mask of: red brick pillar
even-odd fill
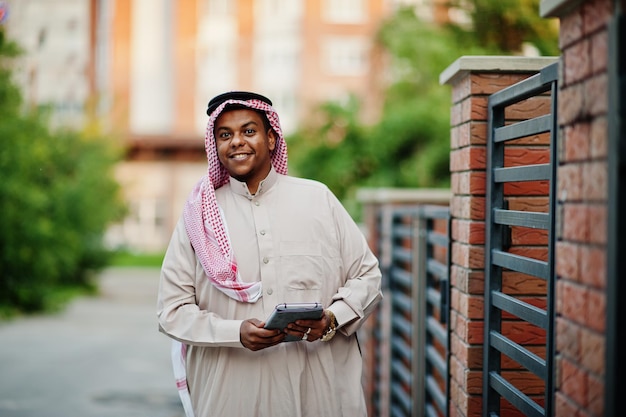
[[[556,361],[557,370],[555,416],[604,416],[604,397],[607,270],[606,266],[608,177],[607,158],[608,129],[607,124],[608,98],[608,40],[607,25],[613,13],[614,2],[610,0],[590,0],[585,2],[571,1],[554,1],[550,10],[542,10],[542,16],[560,17],[560,45],[562,56],[558,117],[561,140],[559,144],[557,241],[556,252],[557,298]]]
[[[483,319],[485,216],[485,180],[487,124],[487,101],[489,95],[532,75],[556,60],[551,58],[497,57],[461,57],[441,74],[440,82],[452,86],[451,135],[451,149],[450,162],[452,197],[450,206],[452,219],[451,322],[450,392],[451,396],[450,417],[480,417],[482,410]]]

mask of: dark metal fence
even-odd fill
[[[383,273],[386,309],[381,309],[379,320],[377,374],[378,385],[375,402],[375,415],[448,417],[449,398],[449,291],[450,239],[449,208],[441,206],[415,205],[383,207],[378,216],[380,234],[379,251]]]
[[[557,98],[558,64],[553,64],[543,69],[540,73],[490,96],[489,101],[489,129],[487,175],[485,285],[485,331],[483,393],[483,416],[488,417],[503,415],[550,416],[553,412],[554,368],[554,225],[557,122],[556,118]],[[514,114],[533,113],[543,104],[548,103],[546,114],[536,115],[526,120],[514,120]],[[534,159],[546,162],[527,164],[523,161]],[[515,105],[522,109],[516,113]]]
[[[626,367],[626,358],[623,353],[626,349],[626,343],[620,333],[626,324],[626,305],[622,303],[626,296],[626,282],[623,277],[626,266],[626,243],[623,238],[626,234],[626,220],[623,214],[626,210],[626,147],[623,140],[626,135],[626,53],[626,6],[617,3],[614,17],[609,26],[609,66],[609,96],[608,123],[609,128],[608,157],[609,174],[608,205],[607,300],[606,347],[605,416],[610,417],[623,415],[623,401],[626,396],[626,385],[621,381]]]

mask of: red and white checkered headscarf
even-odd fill
[[[219,160],[213,131],[215,121],[227,105],[242,105],[249,108],[264,111],[277,137],[275,147],[271,154],[271,161],[274,168],[280,174],[287,174],[287,149],[280,124],[278,115],[271,105],[259,99],[242,100],[228,99],[222,103],[210,114],[205,135],[205,145],[208,161],[208,171],[195,186],[184,207],[183,215],[187,233],[197,256],[203,268],[213,285],[230,297],[239,301],[254,303],[262,296],[261,282],[244,282],[241,278],[230,242],[224,217],[216,199],[215,190],[229,182],[229,173]]]

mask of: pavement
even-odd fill
[[[25,317],[0,323],[0,417],[183,417],[169,359],[170,339],[158,332],[156,317],[156,295],[158,286],[159,270],[140,268],[112,268],[104,271],[99,277],[101,290],[99,296],[78,298],[59,314]]]

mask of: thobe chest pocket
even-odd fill
[[[321,290],[323,282],[323,277],[328,273],[326,264],[323,255],[321,242],[303,241],[285,241],[280,243],[280,269],[281,283],[284,283],[287,291],[292,291]]]

